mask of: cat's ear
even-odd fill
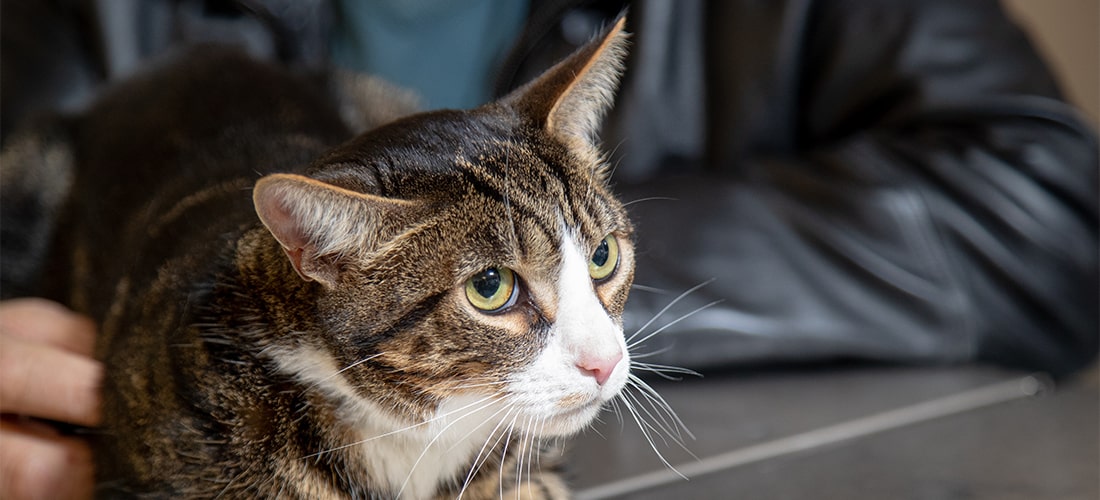
[[[612,105],[627,53],[627,34],[624,30],[625,16],[620,16],[616,22],[587,44],[531,82],[505,97],[503,103],[510,105],[528,118],[540,124],[551,134],[565,141],[572,146],[595,146],[603,117]]]
[[[408,201],[384,198],[348,190],[303,176],[288,174],[272,174],[262,178],[256,183],[253,194],[255,209],[262,223],[281,245],[298,274],[306,280],[315,280],[327,286],[335,285],[343,260],[374,250],[390,232],[394,225],[407,217],[416,204]]]

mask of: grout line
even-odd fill
[[[863,437],[898,428],[1035,395],[1046,385],[1036,376],[1026,376],[1001,382],[916,404],[741,448],[674,467],[678,472],[671,470],[661,470],[634,476],[579,491],[575,495],[576,500],[596,500],[615,497],[731,468]]]

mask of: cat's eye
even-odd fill
[[[591,277],[596,280],[600,280],[605,279],[611,275],[617,267],[619,259],[619,249],[617,240],[615,236],[609,234],[602,240],[593,253],[588,266]]]
[[[466,297],[474,307],[487,312],[496,312],[514,304],[517,296],[517,287],[515,275],[511,270],[501,267],[492,267],[481,272],[468,279],[465,286]]]

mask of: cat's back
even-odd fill
[[[74,188],[79,192],[130,194],[135,198],[157,196],[152,191],[163,185],[187,190],[199,189],[217,179],[247,174],[254,178],[267,171],[287,170],[309,162],[316,154],[351,135],[340,120],[335,104],[322,79],[297,74],[279,66],[257,61],[235,48],[217,46],[200,46],[174,53],[146,71],[106,90],[88,111],[73,121],[72,140],[78,176],[84,176]],[[126,198],[106,200],[112,205]]]
[[[96,350],[107,371],[102,385],[104,426],[95,440],[100,497],[131,496],[127,489],[173,491],[172,497],[207,496],[209,483],[228,482],[252,446],[220,446],[235,412],[260,408],[270,381],[264,378],[248,343],[227,334],[227,339],[211,338],[256,319],[249,294],[238,294],[236,250],[240,236],[260,224],[252,204],[252,184],[265,173],[295,171],[349,136],[325,81],[255,60],[232,49],[204,47],[183,53],[108,90],[87,112],[72,121],[69,138],[74,171],[71,193],[56,233],[53,259],[60,296],[77,310],[91,314],[100,324]],[[179,456],[195,462],[185,468]]]
[[[53,286],[79,309],[101,318],[110,306],[110,297],[81,292],[127,280],[137,285],[162,273],[161,264],[183,255],[208,252],[219,236],[256,222],[249,195],[252,183],[265,173],[295,170],[350,135],[340,118],[336,102],[323,80],[257,61],[233,48],[203,45],[173,55],[149,70],[107,90],[86,113],[72,120],[70,140],[74,167],[71,195],[59,221],[53,261],[69,279],[56,281]]]

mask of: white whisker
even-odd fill
[[[633,283],[630,287],[634,290],[660,294],[665,294],[669,292],[665,289],[643,285],[637,283]]]
[[[673,349],[673,346],[670,345],[654,351],[642,353],[637,353],[631,352],[631,356],[632,360],[650,357],[659,355],[669,351]]]
[[[623,204],[624,208],[637,203],[649,201],[679,201],[679,198],[666,197],[657,196],[653,197],[649,197],[632,200]]]
[[[631,380],[631,385],[639,389],[642,394],[653,403],[656,408],[666,415],[676,423],[677,436],[680,436],[679,430],[682,429],[690,438],[694,439],[696,438],[663,397],[647,383],[639,377],[630,374]]]
[[[502,407],[490,415],[484,418],[482,422],[469,431],[460,439],[456,440],[456,443],[446,451],[450,451],[461,444],[479,429],[491,421],[495,417],[501,413],[506,411],[510,412],[514,405],[510,404]],[[507,414],[503,417],[507,419]]]
[[[647,328],[662,315],[681,300],[687,296],[714,281],[714,279],[712,278],[686,290],[679,295],[663,308],[659,311],[648,321],[627,339],[628,345],[637,336],[643,332]]]
[[[493,441],[493,437],[501,427],[515,408],[515,404],[510,404],[504,408],[507,412],[490,432],[485,442],[474,459],[457,498],[459,500],[461,499],[474,476],[479,472],[481,468],[488,460],[492,452],[491,450],[495,449],[504,436],[504,432],[490,447],[490,442]],[[489,449],[489,453],[485,452]]]
[[[656,415],[635,395],[629,392],[624,392],[624,398],[632,402],[632,408],[639,412],[639,416],[645,415],[649,420],[642,419],[646,422],[647,427],[656,433],[658,438],[667,446],[670,439],[683,447],[683,443],[675,436],[676,432],[662,415]]]
[[[689,375],[691,376],[702,377],[700,373],[690,369],[672,366],[639,362],[631,358],[631,365],[633,369],[654,373],[666,379],[676,381],[683,380],[679,377],[672,376],[669,374]]]
[[[489,406],[493,403],[497,396],[488,396],[461,407],[442,414],[437,415],[427,420],[402,428],[391,431],[368,438],[311,454],[301,457],[303,459],[318,457],[325,454],[345,449],[410,430],[426,425],[473,406],[489,401],[491,401],[469,413],[472,413]]]
[[[601,438],[606,439],[606,437],[599,429],[592,426],[589,426],[582,429],[582,432],[592,432]],[[603,419],[598,414],[595,420],[597,422],[603,423]]]
[[[524,421],[519,437],[519,451],[516,455],[516,470],[515,487],[517,500],[520,496],[522,491],[524,463],[530,464],[529,460],[524,459],[529,458],[531,437],[533,437],[531,433],[532,417],[526,417]]]
[[[515,428],[516,421],[519,417],[518,413],[513,418],[507,429],[507,436],[504,441],[504,445],[501,451],[501,458],[499,463],[497,476],[498,480],[498,498],[503,498],[503,490],[504,468],[509,447],[513,440],[512,438],[512,434]]]
[[[618,398],[616,398],[611,400],[611,404],[615,415],[621,428],[625,424],[621,411],[621,408],[619,407]]]
[[[456,418],[441,429],[425,446],[423,450],[414,462],[400,489],[395,497],[400,498],[403,492],[417,467],[433,445],[444,435],[446,431],[463,419],[485,408],[491,406],[492,402],[476,409],[468,412]],[[474,432],[471,429],[470,433]]]
[[[648,424],[643,421],[640,416],[635,410],[631,404],[628,398],[623,398],[622,401],[632,417],[638,425],[644,437],[660,461],[669,469],[686,480],[687,478],[677,470],[671,464],[660,452],[657,448],[650,434],[650,431],[647,427]]]
[[[636,341],[632,341],[633,336],[628,341],[628,350],[637,346],[645,342],[651,338],[659,334],[678,323],[702,311],[720,303],[724,301],[720,299],[706,304],[666,324],[642,338]]]
[[[350,364],[350,365],[340,369],[333,373],[312,383],[305,388],[307,390],[314,388],[327,381],[340,375],[346,371],[359,365],[365,363],[385,354],[386,353],[378,353],[366,357]]]
[[[461,390],[478,388],[487,387],[496,387],[503,386],[508,383],[504,381],[488,381],[490,382],[479,383],[475,383],[453,386],[449,386],[446,388],[453,390]]]
[[[615,157],[620,147],[625,143],[625,139],[621,140],[605,155],[604,160],[606,162],[610,162],[611,159]],[[616,171],[621,161],[616,161],[611,164],[610,170],[607,177],[609,179],[613,178]]]
[[[541,470],[541,462],[540,458],[542,442],[538,436],[541,436],[546,422],[546,417],[541,417],[532,425],[532,441],[530,444],[528,452],[528,464],[527,468],[528,484],[528,491],[529,497],[535,497],[531,489],[533,486],[533,470]]]

